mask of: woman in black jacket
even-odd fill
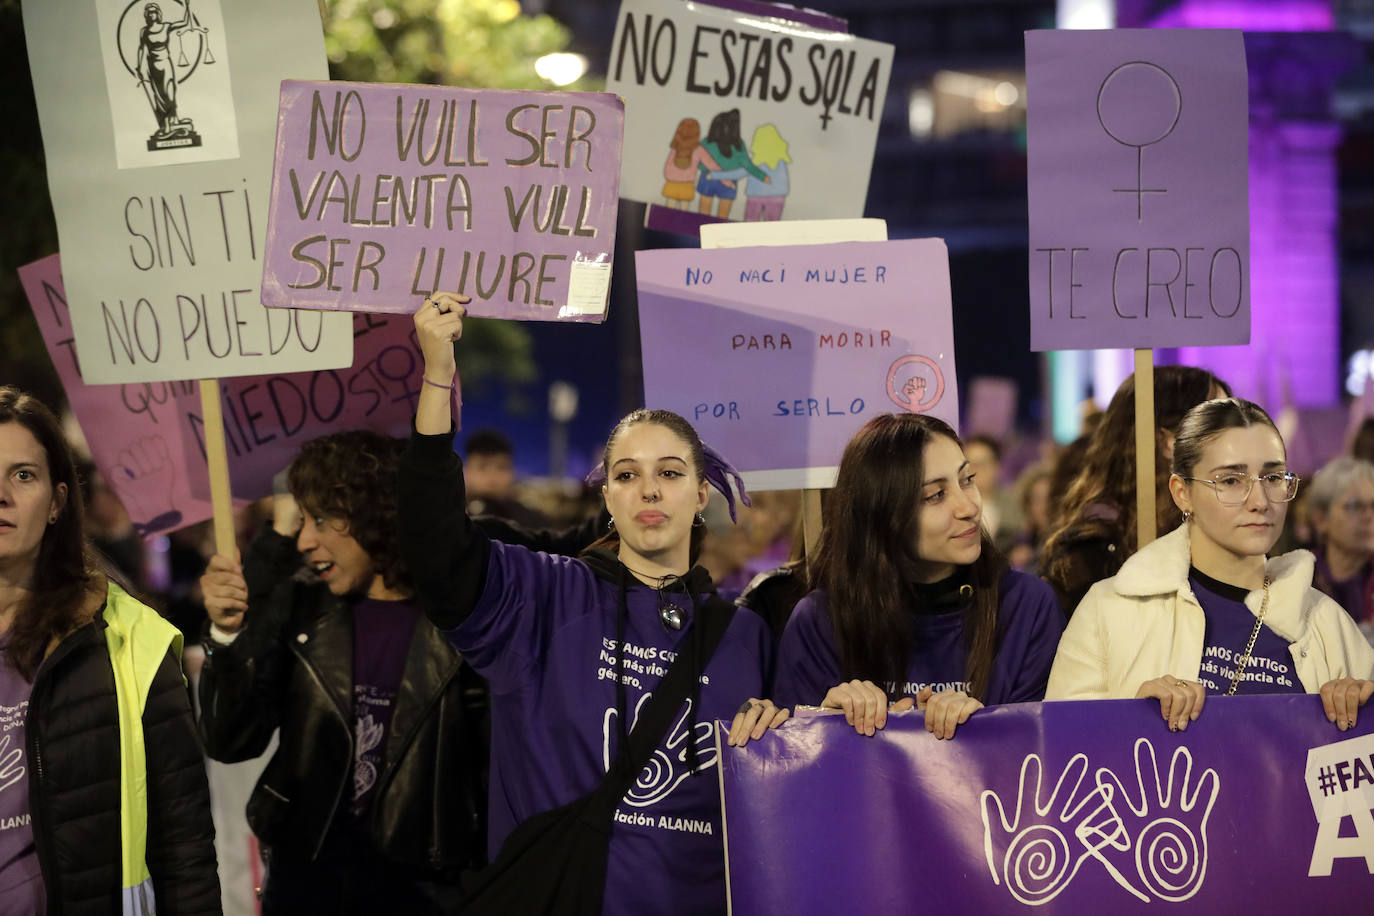
[[[0,387],[0,899],[4,913],[93,914],[218,914],[221,909],[206,775],[180,667],[181,634],[110,578],[82,536],[82,504],[72,458],[55,418],[41,403],[13,388]]]
[[[278,496],[274,522],[254,540],[242,565],[217,554],[201,582],[211,623],[206,639],[207,659],[200,680],[201,730],[211,757],[228,763],[257,757],[278,731],[280,744],[248,803],[248,822],[268,851],[269,867],[263,894],[263,913],[440,913],[458,904],[460,872],[483,864],[487,758],[485,685],[426,619],[413,599],[409,574],[397,552],[395,488],[400,442],[374,433],[354,430],[307,442],[287,473],[289,495]],[[594,523],[561,536],[523,531],[499,520],[486,521],[489,534],[554,552],[579,550],[596,537]]]

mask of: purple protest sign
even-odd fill
[[[863,424],[877,414],[898,411],[929,413],[957,426],[958,411],[947,251],[941,239],[882,242],[637,252],[636,261],[646,406],[673,410],[691,421],[703,438],[729,458],[753,490],[832,486],[844,445]]]
[[[263,279],[263,302],[270,306],[410,314],[421,298],[438,289],[471,295],[470,315],[531,320],[604,321],[616,227],[624,106],[614,94],[460,89],[451,87],[286,80],[282,84]]]
[[[1171,913],[1366,912],[1374,861],[1374,715],[1343,734],[1326,720],[1316,696],[1210,697],[1201,718],[1181,734],[1166,729],[1155,701],[1060,702],[996,707],[978,712],[947,742],[925,733],[920,713],[895,714],[874,738],[859,737],[840,715],[796,719],[743,748],[725,748],[720,755],[731,912],[754,914],[908,913],[981,914],[1041,906],[1044,913],[1152,913],[1165,903]]]
[[[1248,192],[1248,89],[1244,47],[1239,31],[1147,30],[1026,32],[1031,319],[1031,349],[1140,348],[1249,343],[1250,320]]]
[[[20,278],[47,350],[53,362],[96,465],[121,500],[141,536],[150,537],[209,518],[213,514],[210,500],[193,495],[190,477],[180,459],[185,429],[175,421],[177,414],[198,405],[197,387],[191,382],[147,382],[89,386],[82,380],[58,254],[19,268]],[[203,480],[206,473],[202,459],[200,473]]]

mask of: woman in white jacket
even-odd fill
[[[1170,492],[1186,521],[1130,558],[1115,577],[1094,584],[1072,618],[1061,640],[1049,680],[1046,699],[1157,698],[1171,730],[1179,731],[1198,718],[1207,694],[1320,693],[1327,718],[1343,731],[1355,725],[1359,710],[1374,692],[1374,651],[1344,610],[1312,586],[1314,557],[1302,550],[1265,560],[1282,528],[1288,502],[1296,495],[1299,478],[1287,470],[1285,446],[1271,419],[1260,407],[1242,399],[1210,399],[1189,411],[1181,423],[1173,452]]]

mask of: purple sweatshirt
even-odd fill
[[[619,581],[596,573],[586,562],[487,540],[463,515],[461,468],[446,437],[414,436],[403,462],[398,488],[402,548],[429,616],[478,673],[489,679],[492,696],[489,846],[493,857],[517,822],[570,802],[597,787],[618,750],[621,732],[614,683]],[[746,609],[738,609],[703,674],[693,734],[687,703],[654,756],[617,809],[612,827],[603,913],[637,915],[646,913],[723,914],[726,910],[724,857],[714,720],[732,718],[743,699],[764,696],[764,681],[771,659],[771,636],[762,619]],[[628,577],[624,657],[629,731],[639,710],[691,632],[692,618],[679,632],[667,628],[660,619],[658,593]],[[687,741],[696,743],[698,768],[687,771]],[[483,568],[470,565],[477,556],[486,556]]]
[[[1012,570],[1000,579],[999,644],[984,703],[990,705],[1042,700],[1065,619],[1052,588],[1041,579]],[[817,589],[799,602],[779,642],[774,700],[781,706],[819,705],[829,689],[840,683],[841,673],[825,592]],[[892,699],[917,693],[925,685],[937,690],[967,690],[966,670],[967,658],[961,609],[933,610],[926,608],[912,611],[913,647],[905,684],[897,684]]]

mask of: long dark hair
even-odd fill
[[[736,150],[745,148],[741,133],[741,116],[739,108],[719,112],[712,120],[706,139],[717,147],[721,157],[727,158],[733,155]]]
[[[99,585],[100,563],[85,539],[83,501],[73,456],[54,414],[41,402],[15,387],[0,387],[0,424],[16,423],[25,428],[42,446],[53,490],[66,485],[66,497],[55,521],[46,527],[38,552],[28,597],[20,603],[6,648],[9,662],[27,681],[33,681],[49,643],[70,633],[77,625],[86,595]]]
[[[305,443],[289,468],[287,478],[288,487],[304,512],[345,521],[349,534],[367,554],[375,572],[381,575],[387,588],[404,592],[413,592],[412,580],[401,556],[398,539],[396,482],[403,442],[369,430],[353,430],[318,437]]]
[[[1070,484],[1053,517],[1045,547],[1047,557],[1057,550],[1059,539],[1091,504],[1104,503],[1118,510],[1118,524],[1130,554],[1136,550],[1136,467],[1134,374],[1120,385],[1092,436],[1082,459],[1082,468]],[[1187,411],[1209,398],[1214,386],[1229,395],[1230,387],[1207,370],[1183,366],[1164,366],[1154,369],[1155,428],[1176,431]],[[1156,486],[1157,528],[1161,531],[1173,530],[1183,519],[1168,492],[1169,467],[1156,434]]]
[[[681,416],[669,410],[640,408],[623,417],[609,435],[603,452],[602,469],[605,481],[610,482],[611,456],[616,442],[621,435],[631,427],[641,424],[653,424],[663,426],[687,443],[689,448],[689,460],[698,485],[706,479],[706,464],[703,444],[695,429]],[[689,556],[689,563],[696,564],[706,535],[705,525],[694,525],[691,530]],[[617,554],[620,546],[619,533],[613,529],[586,549],[605,549]]]
[[[842,679],[869,679],[880,685],[905,682],[913,645],[913,624],[907,604],[912,575],[919,561],[918,522],[924,478],[924,447],[936,437],[948,438],[963,448],[957,433],[940,419],[918,414],[885,414],[870,420],[847,445],[839,469],[837,483],[825,502],[823,531],[815,568],[816,585],[827,592],[829,614],[835,635]],[[1007,564],[983,530],[980,556],[969,568],[975,598],[965,612],[964,634],[968,650],[967,674],[970,695],[981,698],[985,695],[997,647],[999,579]]]

